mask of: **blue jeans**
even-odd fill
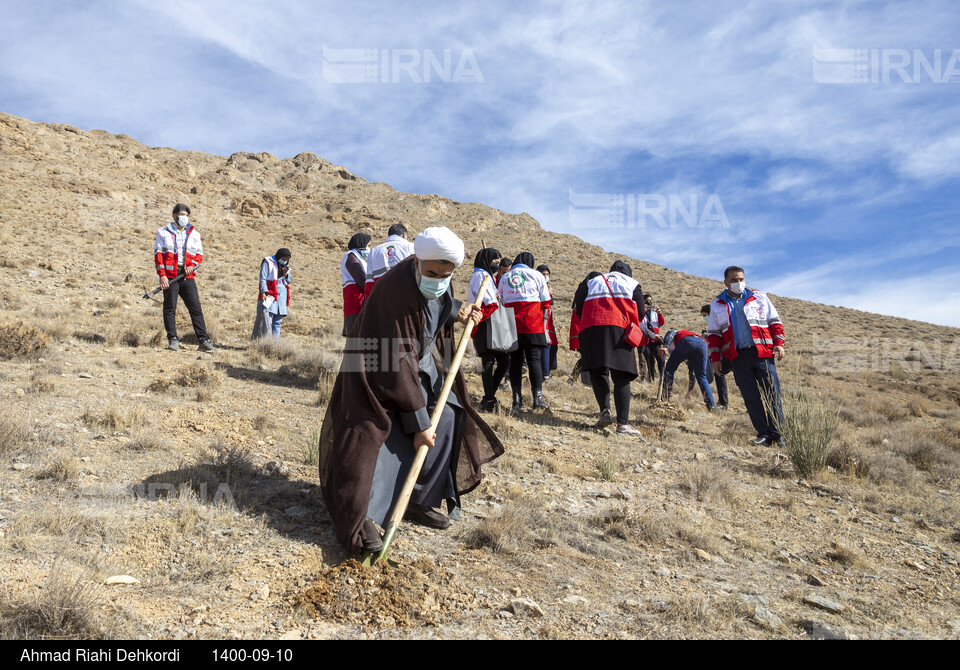
[[[783,414],[780,396],[780,384],[773,358],[760,358],[755,347],[738,350],[738,357],[732,361],[734,378],[745,404],[752,423],[759,436],[767,436],[775,439],[780,437],[778,426],[783,424]],[[766,407],[764,393],[771,398],[773,407]]]
[[[266,315],[271,326],[272,333],[275,338],[279,338],[280,336],[281,324],[284,319],[285,315],[277,314],[272,314],[268,313]]]
[[[706,342],[699,337],[687,336],[677,343],[664,369],[663,374],[667,397],[673,384],[674,374],[681,363],[686,360],[690,368],[693,372],[704,398],[706,405],[711,408],[716,405],[708,379],[707,366],[709,364],[708,349]]]

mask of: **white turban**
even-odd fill
[[[464,244],[451,230],[445,227],[429,227],[418,234],[414,242],[414,253],[421,261],[428,260],[435,260],[453,262],[458,268],[463,262],[465,253]]]

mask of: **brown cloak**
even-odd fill
[[[421,389],[417,345],[423,333],[425,317],[413,270],[414,256],[396,265],[375,285],[350,335],[321,428],[319,473],[323,496],[334,524],[338,539],[349,549],[359,552],[365,538],[362,525],[367,516],[368,502],[379,450],[389,435],[392,425],[388,412],[414,412],[426,406]],[[481,466],[501,455],[505,450],[493,431],[472,408],[462,372],[458,371],[452,390],[466,413],[455,484],[460,494],[473,490],[481,481]],[[444,341],[452,341],[453,328],[446,328],[437,340],[437,348],[443,360]]]

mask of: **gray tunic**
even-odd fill
[[[379,453],[369,500],[368,517],[383,525],[397,498],[417,452],[413,447],[413,434],[430,426],[430,417],[445,379],[436,364],[434,353],[436,340],[445,326],[456,320],[460,305],[449,292],[437,300],[423,300],[425,319],[423,338],[419,346],[420,383],[427,407],[412,413],[390,413],[392,424],[391,432]],[[459,428],[462,424],[463,412],[455,396],[452,392],[448,397],[437,431],[435,446],[429,449],[411,498],[411,504],[438,508],[443,500],[453,501],[447,504],[452,511],[458,499],[454,477],[459,451]],[[453,512],[451,518],[458,518]]]

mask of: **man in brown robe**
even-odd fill
[[[387,272],[371,292],[348,343],[321,429],[319,470],[323,496],[334,523],[338,539],[351,551],[377,551],[381,543],[373,520],[383,523],[396,499],[420,444],[431,446],[408,508],[408,517],[441,529],[450,523],[435,509],[445,499],[450,510],[459,509],[461,495],[474,489],[481,481],[481,466],[504,453],[502,444],[472,408],[462,372],[458,372],[435,436],[430,433],[430,418],[445,377],[433,354],[451,356],[454,323],[480,319],[479,309],[454,301],[449,280],[463,259],[463,243],[447,228],[428,228],[415,239],[414,254]]]

